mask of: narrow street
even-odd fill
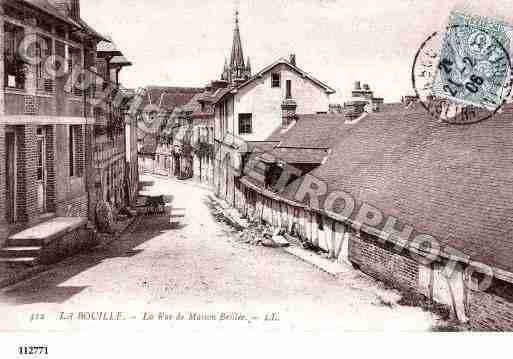
[[[243,328],[256,324],[267,323],[270,329],[329,330],[398,330],[429,331],[433,324],[433,315],[418,308],[395,305],[399,295],[355,270],[344,274],[342,278],[335,278],[281,250],[249,245],[242,242],[229,226],[216,220],[212,213],[212,194],[207,190],[193,184],[155,177],[154,187],[168,194],[172,199],[173,208],[185,208],[185,216],[177,227],[172,227],[166,216],[144,216],[139,218],[120,239],[64,261],[47,272],[0,292],[0,330],[46,330],[50,331],[96,329],[103,331],[124,329],[151,330],[162,325],[204,330],[205,326],[189,321],[144,321],[149,317],[143,313],[186,313],[190,312],[205,313],[236,312],[244,314],[247,320],[225,322],[211,321],[212,328]],[[75,320],[78,312],[122,312],[123,320],[106,324],[90,320]],[[273,313],[278,313],[279,321],[264,321],[266,314],[270,319]],[[74,313],[73,320],[65,320],[60,312]],[[33,314],[45,317],[30,321]]]

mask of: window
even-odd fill
[[[81,50],[76,48],[68,47],[68,71],[72,80],[71,89],[71,93],[77,96],[82,96],[84,91],[80,88],[81,82],[81,74],[76,72],[81,71],[76,68],[82,65]]]
[[[44,66],[47,58],[52,55],[52,40],[46,37],[38,35],[38,37],[35,50],[37,58],[42,59],[36,65],[37,88],[46,92],[53,92],[54,83],[50,75],[45,71]]]
[[[84,145],[83,140],[82,125],[70,125],[69,128],[69,165],[70,177],[82,177],[83,173],[83,160],[84,152],[83,154]]]
[[[23,89],[25,88],[25,77],[26,79],[24,64],[18,53],[18,47],[24,36],[24,28],[7,23],[6,23],[4,28],[5,32],[4,41],[4,63],[5,69],[4,74],[5,86],[10,88]]]
[[[287,80],[286,83],[286,98],[288,98],[288,99],[292,97],[291,90],[291,80]]]
[[[247,114],[243,113],[239,114],[239,134],[251,134],[252,132],[252,115],[251,113]]]
[[[274,88],[279,88],[281,85],[281,78],[280,73],[272,73],[271,78],[271,87]]]

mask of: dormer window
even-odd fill
[[[279,88],[281,85],[281,78],[280,73],[272,73],[271,78],[271,87],[274,88]]]

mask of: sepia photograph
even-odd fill
[[[365,335],[354,341],[361,347],[402,334],[416,334],[427,340],[454,338],[478,339],[513,331],[513,4],[509,1],[321,0],[0,0],[0,279],[0,356],[7,358],[69,358],[65,340],[51,339],[93,334],[100,340],[111,338],[130,347],[144,347],[144,339],[131,339],[141,335],[179,343],[184,333],[196,333],[193,347],[224,334],[262,333],[281,343],[290,342],[289,333],[336,335],[341,342],[352,342],[351,333]],[[80,355],[101,357],[99,345],[84,348]],[[124,357],[154,356],[147,352],[127,352]]]

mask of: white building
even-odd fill
[[[240,197],[238,180],[243,161],[243,157],[248,151],[248,143],[262,141],[268,137],[280,126],[287,127],[296,120],[296,114],[311,114],[328,113],[330,95],[334,93],[333,89],[299,68],[296,63],[295,55],[291,55],[289,61],[282,58],[262,70],[252,77],[242,81],[236,81],[228,86],[218,98],[215,103],[214,140],[215,138],[214,181],[217,195],[235,205],[236,198]],[[241,46],[239,42],[234,43],[234,47]]]

